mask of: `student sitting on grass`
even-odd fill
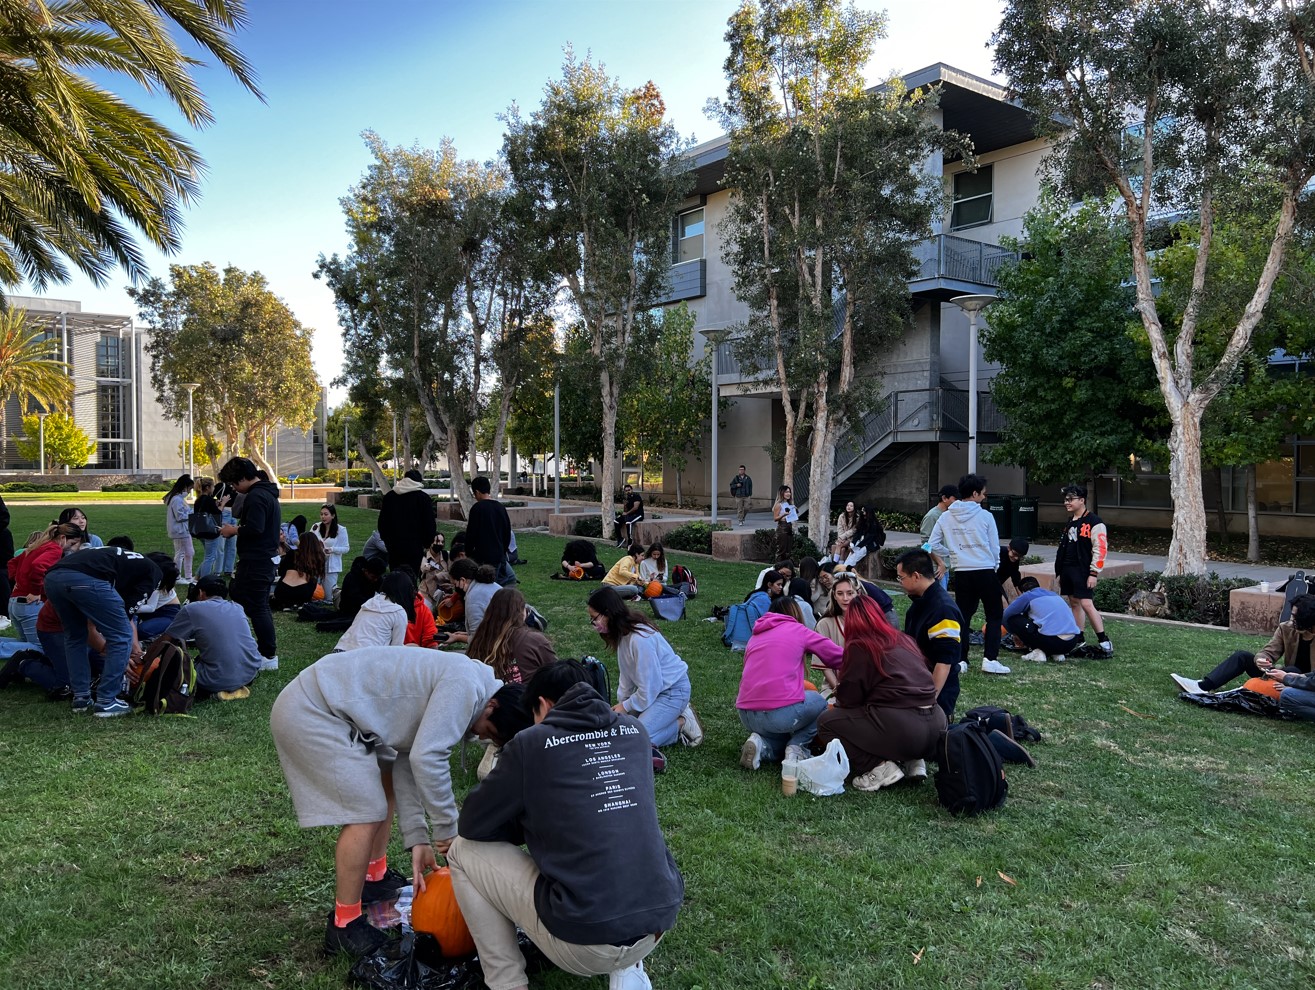
[[[297,609],[310,603],[316,589],[325,575],[326,557],[324,546],[318,538],[299,539],[297,547],[284,554],[277,568],[279,577],[275,585],[269,602],[272,610]]]
[[[592,541],[585,539],[568,541],[564,549],[561,564],[562,576],[573,579],[592,581],[602,580],[606,573],[606,569],[598,559],[596,547]]]
[[[148,643],[168,628],[181,609],[181,604],[177,596],[176,588],[179,577],[176,560],[163,552],[151,552],[145,556],[154,561],[161,571],[161,581],[151,596],[138,612],[135,622],[139,642]]]
[[[465,632],[438,635],[440,642],[449,644],[468,643],[478,630],[491,600],[500,589],[496,582],[496,569],[489,565],[480,565],[465,556],[453,560],[450,573],[454,586],[463,597]]]
[[[650,740],[641,722],[610,709],[591,686],[582,664],[568,660],[541,668],[525,687],[524,700],[536,723],[508,742],[497,767],[466,798],[449,856],[454,893],[476,944],[485,983],[500,990],[528,990],[525,960],[517,941],[517,925],[559,967],[578,976],[609,974],[608,990],[652,990],[642,961],[674,925],[683,900],[684,883],[662,834],[656,810]],[[599,787],[600,767],[614,785]]]
[[[634,599],[640,595],[643,582],[639,575],[639,562],[643,555],[643,546],[636,542],[629,545],[626,556],[617,561],[602,579],[602,584],[612,588],[622,599]]]
[[[1256,654],[1243,650],[1234,652],[1199,681],[1175,674],[1170,675],[1180,689],[1191,694],[1201,694],[1217,691],[1232,680],[1245,674],[1250,677],[1268,677],[1282,682],[1282,677],[1273,674],[1308,674],[1312,672],[1315,644],[1315,595],[1308,594],[1295,598],[1290,619],[1280,624],[1267,644]]]
[[[526,624],[527,603],[522,593],[514,588],[501,588],[492,598],[477,631],[472,637],[466,654],[491,666],[496,676],[505,683],[525,683],[539,668],[557,660],[552,644],[544,634]]]
[[[947,717],[937,702],[937,688],[915,640],[893,628],[872,599],[862,595],[853,600],[846,615],[846,643],[834,700],[835,706],[822,712],[818,719],[817,744],[824,745],[839,738],[849,759],[855,789],[873,792],[906,778],[921,780],[927,776],[925,760],[933,755],[937,739],[946,732]]]
[[[405,645],[408,623],[415,621],[415,607],[416,587],[410,576],[403,571],[393,571],[383,578],[379,592],[363,605],[349,628],[339,640],[335,648],[336,653],[369,647]]]
[[[1004,624],[1010,633],[1031,650],[1021,658],[1028,661],[1045,662],[1048,658],[1058,661],[1063,660],[1082,643],[1081,632],[1073,618],[1072,610],[1065,599],[1055,592],[1040,588],[1037,578],[1021,578],[1017,586],[1021,594],[1004,610]]]
[[[530,722],[522,709],[520,685],[503,686],[488,667],[461,656],[396,647],[376,647],[328,655],[306,668],[280,693],[272,708],[269,724],[300,827],[342,826],[335,852],[335,907],[328,917],[324,942],[326,952],[368,956],[388,940],[362,916],[362,903],[386,898],[407,881],[396,871],[388,871],[386,853],[395,809],[417,889],[424,889],[424,874],[436,867],[436,854],[446,856],[457,832],[457,806],[452,786],[450,760],[453,751],[470,732],[503,746]]]
[[[702,743],[703,731],[690,704],[691,690],[687,664],[678,656],[651,620],[641,613],[629,608],[614,587],[601,587],[590,595],[587,605],[590,622],[608,647],[616,651],[619,671],[615,711],[637,717],[648,732],[654,746],[660,747],[680,740],[691,748]]]
[[[228,600],[226,583],[216,575],[209,575],[197,581],[197,599],[183,607],[165,630],[166,634],[183,642],[194,641],[198,652],[194,658],[199,696],[212,695],[247,697],[248,687],[260,672],[262,659],[243,608]]]
[[[816,719],[828,707],[825,699],[805,681],[805,656],[810,653],[831,669],[839,667],[843,650],[831,640],[803,626],[799,606],[793,598],[781,597],[772,603],[768,612],[756,621],[744,655],[744,668],[735,706],[742,724],[751,733],[741,749],[741,767],[756,771],[762,760],[805,759],[810,755],[807,750],[817,732]]]

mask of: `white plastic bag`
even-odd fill
[[[844,781],[849,774],[850,766],[848,758],[839,739],[833,739],[827,746],[823,754],[798,762],[798,780],[800,788],[819,796],[827,796],[841,794],[844,790]]]

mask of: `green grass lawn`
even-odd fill
[[[662,627],[689,665],[707,741],[696,751],[672,747],[656,789],[663,825],[688,887],[679,923],[648,962],[657,988],[1050,988],[1307,987],[1315,983],[1315,930],[1308,837],[1315,815],[1312,727],[1204,710],[1177,700],[1168,672],[1201,673],[1232,649],[1261,642],[1227,634],[1112,622],[1117,659],[1054,665],[1016,664],[1012,678],[965,677],[959,710],[990,702],[1021,711],[1045,734],[1035,770],[1011,767],[1008,805],[982,819],[954,820],[937,805],[932,784],[829,798],[783,798],[771,769],[749,774],[737,765],[744,734],[733,709],[741,659],[720,646],[720,624],[702,622],[711,605],[741,600],[757,567],[672,556],[696,568],[702,593],[683,622]],[[0,838],[5,911],[0,922],[0,986],[17,988],[342,987],[347,965],[318,956],[325,914],[332,903],[332,829],[298,830],[267,729],[268,710],[279,689],[335,641],[279,615],[281,670],[261,675],[248,702],[199,704],[192,718],[79,719],[25,687],[0,692],[0,753],[6,806]],[[564,541],[530,534],[520,538],[522,590],[546,614],[559,655],[597,654],[616,669],[584,615],[585,587],[546,580]],[[95,506],[90,527],[104,539],[127,531],[142,549],[166,548],[163,507]],[[354,550],[362,544],[375,513],[344,508]],[[50,514],[45,507],[15,506],[13,532],[22,535]],[[553,972],[535,979],[535,987],[604,986]],[[474,782],[474,759],[454,775],[463,794]]]

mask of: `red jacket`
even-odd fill
[[[56,540],[51,540],[14,558],[9,564],[9,570],[13,583],[12,597],[23,597],[29,595],[44,597],[44,578],[47,571],[63,557],[63,546]]]
[[[415,621],[408,623],[405,640],[405,644],[415,644],[428,648],[436,645],[437,629],[433,614],[423,596],[417,593],[414,605],[414,609],[416,616]]]

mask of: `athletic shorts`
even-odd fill
[[[1090,576],[1088,571],[1080,569],[1064,569],[1059,574],[1059,592],[1062,596],[1081,599],[1093,599],[1093,590],[1087,586],[1087,581]]]

